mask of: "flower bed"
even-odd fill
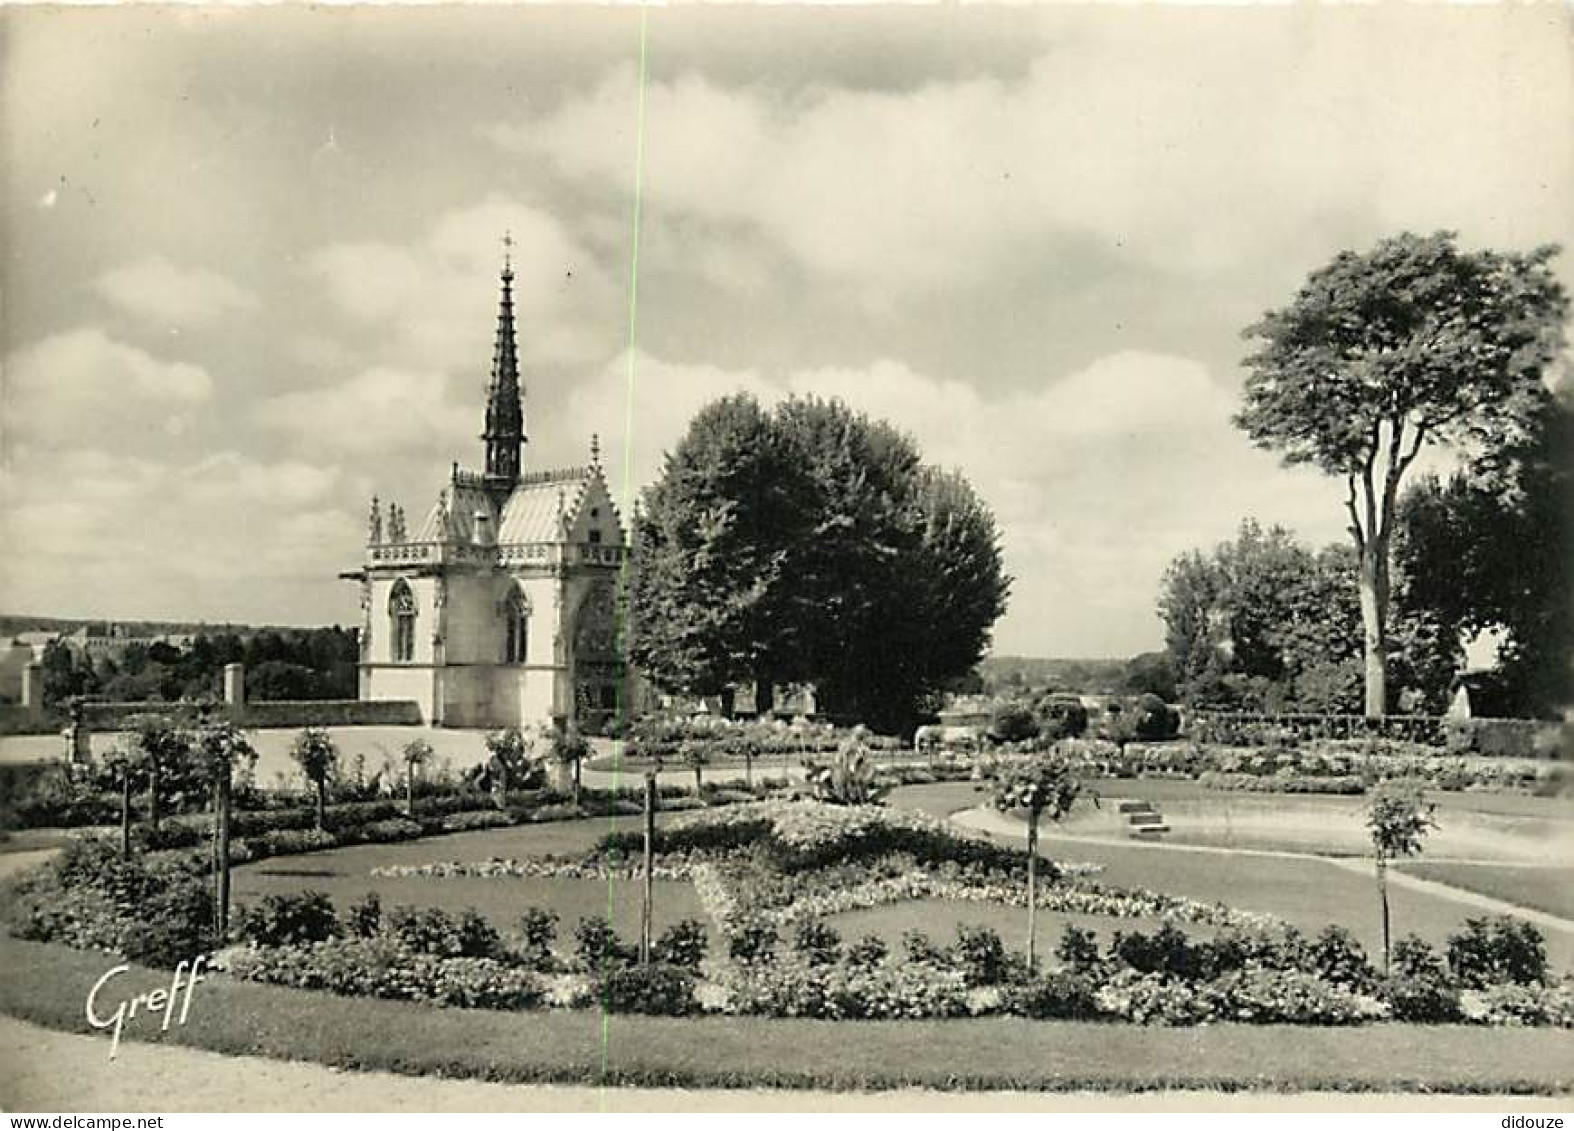
[[[1562,764],[1544,760],[1452,755],[1436,749],[1396,740],[1313,740],[1291,746],[1221,746],[1190,743],[1128,744],[1122,749],[1102,739],[1064,739],[1058,747],[1082,775],[1105,777],[1179,777],[1199,779],[1212,788],[1276,792],[1360,793],[1381,781],[1396,780],[1435,790],[1528,790],[1540,792],[1557,789],[1568,777]]]
[[[557,878],[607,880],[630,879],[644,875],[643,865],[634,864],[614,865],[601,860],[576,860],[548,856],[522,859],[496,858],[484,861],[460,861],[438,862],[416,865],[387,865],[371,869],[370,874],[375,877],[402,878],[437,878],[460,877],[499,878]],[[652,870],[653,879],[688,880],[691,874],[688,866],[656,864]]]

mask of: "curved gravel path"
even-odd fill
[[[318,1112],[724,1112],[744,1110],[969,1112],[1038,1110],[1104,1112],[1176,1110],[1267,1112],[1339,1109],[1367,1111],[1448,1111],[1565,1110],[1566,1098],[1393,1095],[1261,1094],[1200,1092],[1039,1094],[1015,1092],[961,1093],[918,1090],[864,1093],[748,1090],[694,1090],[510,1085],[330,1069],[319,1065],[244,1056],[232,1057],[185,1047],[127,1042],[110,1062],[104,1037],[62,1033],[0,1016],[0,1108],[5,1111],[180,1112],[189,1111]]]
[[[1040,839],[1070,843],[1099,844],[1157,852],[1183,852],[1233,856],[1253,856],[1314,861],[1369,875],[1371,864],[1369,860],[1281,850],[1194,845],[1064,833],[1041,826]],[[1549,930],[1574,934],[1574,921],[1433,880],[1424,879],[1395,868],[1389,868],[1390,883],[1497,914],[1508,914]],[[1021,822],[986,806],[954,812],[948,820],[962,828],[1025,840],[1027,827]]]

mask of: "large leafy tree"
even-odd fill
[[[1247,518],[1232,541],[1220,544],[1208,555],[1197,550],[1176,559],[1166,573],[1160,592],[1160,614],[1166,624],[1168,654],[1177,674],[1181,695],[1188,703],[1254,709],[1278,709],[1292,705],[1318,709],[1343,709],[1342,678],[1356,649],[1354,593],[1345,587],[1344,557],[1335,552],[1313,553],[1282,527],[1265,528]]]
[[[635,582],[630,650],[633,661],[664,689],[704,695],[718,694],[731,685],[758,678],[767,683],[772,668],[791,668],[782,651],[791,639],[786,564],[791,545],[809,521],[811,503],[802,469],[792,464],[779,430],[752,397],[734,396],[710,404],[694,418],[683,441],[666,458],[661,478],[645,494],[637,531],[639,567]]]
[[[824,708],[889,730],[906,725],[927,696],[970,670],[983,653],[1008,592],[993,516],[960,475],[927,467],[910,438],[835,401],[796,398],[767,413],[747,397],[732,397],[703,409],[647,494],[638,528],[639,568],[634,591],[633,659],[658,685],[673,691],[713,694],[751,679],[766,696],[774,682],[812,682]]]
[[[1574,574],[1574,406],[1567,391],[1543,406],[1527,443],[1497,452],[1491,466],[1466,469],[1444,481],[1432,475],[1419,480],[1400,502],[1395,540],[1396,600],[1425,613],[1438,630],[1453,633],[1498,629],[1504,633],[1498,671],[1503,712],[1529,716],[1551,716],[1574,700],[1570,663],[1574,645],[1574,616],[1568,581]]]
[[[1567,297],[1548,265],[1557,249],[1548,247],[1524,254],[1460,250],[1451,232],[1422,237],[1407,233],[1383,241],[1365,255],[1347,251],[1311,275],[1292,302],[1245,331],[1261,345],[1246,361],[1245,404],[1235,421],[1261,447],[1279,452],[1287,464],[1309,464],[1342,481],[1351,537],[1356,550],[1364,645],[1365,711],[1378,717],[1388,710],[1387,672],[1390,553],[1397,504],[1405,474],[1427,444],[1452,445],[1475,459],[1520,442],[1547,395],[1541,374],[1563,348]]]

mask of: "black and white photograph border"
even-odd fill
[[[1567,346],[1574,270],[1574,11],[1565,5],[503,4],[5,6],[0,23],[0,1109],[15,1111],[1344,1111],[1526,1113],[1567,1109],[1574,1072],[1574,375]]]

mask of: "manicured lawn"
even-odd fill
[[[225,1053],[314,1061],[332,1066],[505,1081],[704,1086],[1011,1088],[1048,1091],[1195,1088],[1295,1090],[1566,1093],[1574,1076],[1574,1031],[1382,1025],[1353,1029],[1226,1025],[1181,1029],[993,1018],[934,1021],[846,1022],[725,1017],[672,1019],[577,1012],[496,1013],[347,998],[215,978],[196,987],[187,1024],[161,1034],[158,1015],[133,1018],[123,1038],[191,1045]],[[0,1011],[51,1027],[84,1033],[82,1001],[113,960],[102,955],[0,938]],[[113,982],[115,998],[169,985],[169,974],[135,969]]]
[[[1139,887],[1276,915],[1313,934],[1332,922],[1349,928],[1372,956],[1381,953],[1381,921],[1374,881],[1368,872],[1332,861],[1109,844],[1045,835],[1040,850],[1054,860],[1100,863],[1104,869],[1095,879],[1117,887]],[[1444,897],[1392,887],[1390,894],[1395,937],[1415,933],[1438,947],[1481,911]],[[965,782],[905,787],[890,794],[891,804],[941,814],[979,805],[982,798]],[[1574,933],[1547,930],[1547,953],[1555,970],[1574,970]],[[1021,847],[1022,840],[993,835],[996,842]]]
[[[609,917],[624,937],[637,937],[640,900],[639,883],[550,878],[416,877],[375,877],[370,874],[375,867],[549,855],[578,855],[588,851],[610,828],[638,828],[639,817],[554,822],[457,834],[389,845],[362,845],[316,853],[274,858],[236,868],[233,875],[234,900],[241,905],[264,895],[314,890],[327,893],[341,911],[370,892],[376,892],[384,905],[405,904],[456,911],[474,907],[501,929],[512,928],[526,907],[549,907],[558,913],[560,943],[568,943],[578,919],[595,916]],[[683,918],[694,918],[711,925],[690,884],[668,881],[655,882],[653,920],[657,931]]]
[[[901,786],[889,792],[885,800],[891,807],[918,811],[943,818],[959,811],[987,803],[988,796],[979,783],[968,781]]]
[[[955,939],[958,925],[990,927],[1002,938],[1008,949],[1026,952],[1026,909],[991,903],[927,899],[911,900],[838,914],[826,920],[849,943],[871,934],[882,938],[898,953],[904,932],[920,930],[936,943],[944,946]],[[1115,931],[1155,931],[1164,921],[1156,918],[1123,918],[1039,911],[1037,920],[1039,954],[1050,954],[1067,924],[1094,931],[1106,945]],[[1183,924],[1189,933],[1207,938],[1216,933],[1213,928]]]
[[[1426,879],[1430,879],[1569,919],[1574,921],[1574,867],[1522,867],[1476,864],[1436,863],[1423,861],[1401,865],[1402,870]]]

